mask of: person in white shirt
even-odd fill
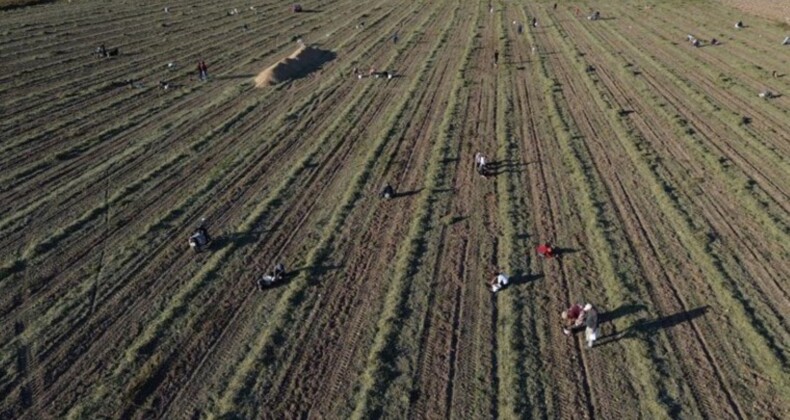
[[[509,280],[508,276],[501,272],[497,272],[495,277],[493,279],[489,284],[492,292],[495,293],[503,288],[508,284]]]

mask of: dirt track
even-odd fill
[[[418,418],[600,418],[631,417],[789,418],[790,291],[790,75],[772,79],[771,72],[790,73],[782,26],[751,15],[744,30],[731,28],[740,11],[707,3],[598,2],[603,20],[586,20],[591,5],[497,2],[490,14],[487,2],[436,1],[358,3],[340,0],[304,4],[308,13],[294,14],[285,3],[241,7],[233,16],[223,2],[178,1],[165,7],[143,3],[60,2],[1,12],[0,102],[4,111],[0,160],[0,417],[201,417],[205,416],[342,418],[401,417]],[[314,73],[280,85],[255,89],[254,75],[293,51],[299,37],[337,55]],[[601,338],[594,349],[560,332],[560,312],[572,302],[594,302],[602,312]],[[207,253],[190,253],[185,240],[204,216],[215,239]],[[279,260],[291,271],[286,282],[260,293],[252,283]],[[513,284],[494,296],[484,285],[496,269],[510,273]],[[566,250],[562,259],[542,260],[532,250],[546,240]],[[473,170],[473,156],[479,151],[488,155],[494,175],[484,179]],[[354,68],[395,71],[393,80],[355,77]],[[119,56],[101,60],[92,54],[96,41],[122,50]],[[723,45],[694,48],[684,40],[689,31],[704,41],[716,36]],[[208,62],[210,81],[198,82],[193,63],[202,58]],[[376,195],[387,181],[397,188],[396,198],[385,202]],[[756,95],[766,88],[782,95],[767,101]],[[168,80],[176,87],[161,91],[158,81]]]

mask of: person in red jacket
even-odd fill
[[[561,317],[563,320],[563,332],[565,335],[569,335],[575,330],[579,329],[584,325],[585,319],[585,311],[583,306],[579,304],[575,304],[561,313]]]
[[[537,246],[537,252],[539,256],[546,258],[552,258],[556,256],[555,250],[554,249],[551,244],[547,243],[542,243]]]

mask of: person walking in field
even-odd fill
[[[566,336],[570,336],[574,332],[578,330],[585,323],[585,314],[584,307],[579,304],[574,304],[566,310],[561,313],[561,317],[563,321],[563,332]]]
[[[494,62],[494,67],[497,67],[498,64],[499,52],[498,50],[495,50],[493,58]]]
[[[535,17],[533,17],[532,20],[532,26],[533,28],[537,28],[538,24],[537,22],[537,18]]]
[[[207,80],[208,76],[207,69],[207,65],[206,65],[204,60],[200,60],[198,64],[198,71],[199,79],[203,81]]]
[[[588,348],[592,348],[594,343],[598,336],[599,331],[598,316],[598,312],[596,308],[588,302],[584,307],[585,339],[587,343]]]

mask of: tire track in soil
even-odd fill
[[[339,301],[348,304],[340,310],[330,308],[321,312],[324,318],[332,319],[332,325],[327,329],[320,324],[316,327],[321,333],[322,337],[312,336],[318,343],[303,343],[297,346],[305,348],[338,348],[343,350],[339,363],[333,354],[320,351],[312,352],[322,360],[316,361],[311,357],[302,361],[306,366],[292,364],[287,375],[291,377],[291,381],[299,383],[297,390],[304,388],[303,381],[316,391],[321,388],[336,390],[351,379],[340,375],[345,374],[348,365],[362,349],[354,341],[362,329],[371,329],[370,325],[364,326],[360,324],[375,322],[375,315],[368,313],[351,314],[355,322],[343,323],[340,314],[346,315],[346,311],[355,309],[371,311],[375,308],[363,302],[377,302],[381,297],[346,295],[350,292],[359,293],[355,288],[327,278],[327,282],[336,286],[321,293],[322,299],[333,304]],[[438,93],[443,91],[450,60],[445,60],[443,66],[434,69],[429,79],[425,84],[432,87],[430,96],[426,96],[430,90],[424,90],[415,112],[422,107],[423,100],[427,103],[426,113],[416,125],[414,119],[409,119],[412,125],[418,127],[414,132],[401,138],[413,138],[415,143],[409,145],[407,163],[396,176],[398,180],[396,185],[413,184],[424,174],[409,170],[417,146],[430,147],[430,142],[426,137],[430,131],[428,127],[434,120],[434,115],[442,109],[433,105],[439,100]],[[383,208],[375,212],[375,230],[368,229],[359,243],[380,243],[393,244],[402,241],[392,237],[402,238],[405,234],[404,228],[407,224],[396,221],[398,217],[408,219],[402,208]],[[394,254],[396,247],[387,246],[384,256],[378,247],[366,247],[362,254],[343,259],[341,265],[362,268],[351,273],[349,283],[354,284],[354,278],[371,278],[373,273],[384,271],[384,267]],[[335,346],[326,339],[325,335],[334,336],[333,327],[342,329],[339,345]],[[298,400],[291,402],[287,399],[281,404],[286,408],[304,406]],[[383,225],[389,226],[385,241],[372,239],[380,235]],[[312,384],[303,379],[322,379]],[[343,252],[337,247],[333,247],[335,253]],[[371,288],[363,288],[363,292],[372,292]],[[324,400],[318,400],[312,404],[313,407]],[[307,325],[316,325],[312,321],[308,321]],[[425,150],[420,150],[420,156],[425,154]],[[279,385],[271,388],[282,390]],[[357,263],[357,259],[363,259],[363,263]],[[378,264],[370,266],[375,260]],[[393,156],[390,162],[396,161]],[[340,296],[332,295],[340,292]],[[291,391],[286,395],[294,395]]]
[[[414,375],[409,417],[452,417],[454,412],[461,412],[473,417],[478,401],[470,403],[466,397],[474,394],[473,388],[481,364],[490,356],[496,357],[495,329],[485,329],[491,339],[482,338],[476,333],[471,337],[466,337],[467,326],[485,324],[487,308],[481,305],[490,305],[489,299],[483,298],[479,283],[470,279],[479,278],[474,262],[481,251],[477,246],[470,246],[470,238],[479,237],[470,231],[470,221],[462,220],[474,216],[473,208],[479,208],[479,195],[473,194],[475,170],[465,164],[475,152],[469,148],[473,142],[466,137],[490,138],[489,132],[481,133],[480,122],[492,120],[488,116],[492,110],[487,101],[491,97],[483,94],[490,88],[490,81],[486,84],[485,69],[493,37],[487,36],[488,41],[474,47],[475,52],[470,60],[473,81],[464,101],[463,122],[458,130],[458,145],[452,148],[459,154],[454,160],[451,184],[454,194],[437,214],[445,214],[444,219],[451,218],[450,222],[444,223],[438,237],[439,250],[433,265],[432,286],[429,291],[428,305],[431,309],[424,318],[418,352],[419,356]],[[496,385],[496,362],[487,372],[492,375],[492,383]],[[443,390],[441,399],[423,390]],[[491,344],[490,353],[481,352],[484,343]],[[494,398],[490,413],[496,415],[496,402]],[[493,30],[489,24],[484,33],[488,34]],[[494,315],[490,320],[495,327],[496,319]],[[486,28],[478,22],[477,29]],[[469,80],[469,76],[465,70],[464,79]],[[467,311],[474,319],[468,321]],[[478,10],[479,16],[487,14]],[[459,365],[458,360],[468,361]],[[454,244],[449,249],[445,244]]]
[[[479,389],[480,375],[490,376],[490,382],[495,388],[497,383],[496,344],[495,329],[486,325],[496,326],[496,315],[489,307],[495,307],[484,286],[474,279],[486,277],[487,271],[474,262],[485,258],[491,250],[481,249],[479,238],[492,238],[496,242],[495,235],[481,233],[471,227],[485,225],[477,209],[485,209],[485,198],[490,192],[490,186],[479,192],[480,183],[492,182],[476,180],[474,165],[467,165],[476,151],[489,152],[484,143],[490,138],[491,114],[495,112],[495,104],[491,104],[492,77],[488,71],[490,55],[496,44],[496,17],[479,10],[479,16],[489,22],[477,24],[479,38],[475,37],[474,51],[463,78],[471,81],[464,100],[464,109],[456,135],[458,143],[450,149],[457,152],[450,182],[453,192],[437,213],[450,220],[443,228],[438,243],[454,245],[444,249],[435,262],[434,287],[431,292],[435,295],[423,329],[423,341],[420,352],[428,354],[418,366],[414,382],[414,390],[443,390],[444,398],[433,398],[427,392],[420,393],[413,409],[426,418],[439,417],[494,415],[498,414],[495,395],[491,388],[484,390]],[[470,401],[469,395],[479,395]],[[480,149],[474,151],[473,142]],[[470,331],[469,326],[478,327]]]
[[[555,243],[565,236],[560,230],[565,224],[559,214],[559,200],[557,188],[563,185],[560,175],[546,169],[544,162],[554,162],[553,154],[543,149],[552,149],[547,139],[537,131],[537,122],[541,116],[534,114],[538,109],[546,109],[533,104],[537,100],[530,95],[528,87],[524,86],[523,90],[519,89],[519,100],[528,111],[526,129],[527,135],[523,137],[532,148],[526,148],[529,155],[528,161],[540,162],[536,165],[529,165],[527,170],[530,180],[530,190],[533,208],[539,209],[536,213],[540,215],[535,226],[536,236],[543,242]],[[571,416],[570,410],[580,407],[585,407],[585,418],[595,419],[597,410],[593,398],[591,387],[591,376],[586,355],[579,340],[574,337],[572,341],[573,363],[578,365],[575,368],[565,360],[555,360],[560,352],[550,351],[552,360],[545,364],[548,368],[562,367],[562,372],[551,376],[555,378],[573,378],[571,385],[566,383],[552,395],[554,407],[562,413],[560,417]],[[547,297],[554,302],[548,308],[563,308],[575,301],[572,294],[571,274],[562,259],[557,259],[553,265],[547,261],[543,263],[546,277],[557,277],[558,283],[548,282],[561,290],[550,290]],[[556,54],[556,46],[550,40],[546,26],[529,29],[540,54],[540,60],[546,62],[552,71],[558,66],[550,59]],[[567,348],[565,337],[553,331],[548,335],[550,341],[547,348],[554,349]],[[524,16],[539,16],[534,8],[524,6]],[[551,21],[546,13],[540,13],[542,21]],[[562,168],[562,163],[552,163],[552,167]],[[570,395],[561,393],[561,389],[570,391]],[[537,173],[530,173],[529,167],[535,169]],[[561,297],[560,302],[556,301],[557,297]]]

